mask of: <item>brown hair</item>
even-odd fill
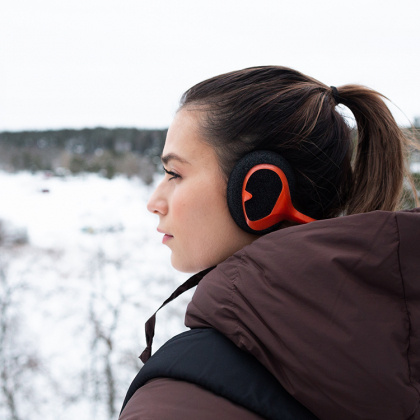
[[[217,76],[197,84],[182,95],[180,108],[201,110],[200,126],[204,139],[215,148],[223,172],[227,179],[235,163],[243,156],[253,150],[270,150],[281,154],[294,168],[298,194],[293,200],[297,209],[316,219],[330,218],[341,214],[352,214],[378,210],[396,210],[401,197],[404,176],[410,176],[405,166],[406,139],[379,93],[360,85],[346,85],[335,89],[292,69],[276,66],[265,66],[245,69]],[[342,115],[336,109],[336,99],[351,110],[357,123],[358,137],[357,141],[352,140],[351,131]]]

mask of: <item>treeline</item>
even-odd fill
[[[99,127],[98,128],[72,129],[38,131],[0,132],[0,168],[9,171],[29,170],[34,172],[39,171],[50,171],[57,175],[68,173],[93,172],[100,173],[109,178],[119,173],[125,174],[129,176],[139,176],[146,182],[151,182],[156,166],[159,161],[158,157],[162,150],[167,130],[151,130],[131,128],[119,128],[111,129]]]
[[[36,131],[8,132],[0,132],[0,169],[8,171],[15,171],[28,170],[33,172],[42,171],[48,171],[56,175],[75,174],[83,172],[95,172],[112,179],[116,174],[124,174],[128,176],[139,176],[147,183],[152,182],[156,168],[160,163],[159,156],[163,147],[167,130],[154,130],[130,128],[98,128],[71,129]],[[417,128],[405,129],[410,137],[420,139],[420,130]],[[420,161],[420,155],[414,151],[411,157],[413,161]],[[355,130],[353,136],[357,135]]]

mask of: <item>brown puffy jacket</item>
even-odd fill
[[[220,264],[202,279],[187,310],[186,325],[192,328],[211,327],[221,332],[240,348],[252,354],[273,374],[288,392],[321,419],[332,420],[372,419],[379,420],[420,420],[420,209],[409,212],[376,212],[315,222],[308,225],[289,228],[266,235]],[[241,408],[194,385],[162,378],[150,382],[138,390],[122,414],[122,420],[153,419],[257,419],[256,414],[241,412]]]
[[[233,341],[237,346],[251,353],[276,377],[286,390],[322,420],[349,420],[358,419],[393,420],[420,420],[420,208],[411,212],[375,212],[317,222],[276,232],[263,237],[234,255],[202,279],[187,310],[186,325],[192,328],[210,326],[218,330]]]

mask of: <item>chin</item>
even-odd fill
[[[193,273],[197,272],[194,268],[182,261],[179,261],[172,253],[171,260],[171,264],[174,269],[180,272],[187,273]]]
[[[199,272],[205,268],[205,267],[203,268],[186,265],[182,265],[172,264],[173,268],[178,271],[184,273],[188,273],[193,274]]]
[[[173,254],[172,253],[171,260],[171,264],[174,269],[180,272],[187,273],[197,273],[216,264],[191,264],[190,262],[186,261],[180,261],[175,258]]]

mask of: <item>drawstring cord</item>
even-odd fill
[[[153,339],[155,334],[156,315],[159,310],[164,306],[186,291],[197,285],[206,274],[211,271],[215,267],[211,267],[200,272],[194,275],[181,285],[171,294],[148,320],[145,324],[146,347],[139,357],[144,364],[151,356]]]

